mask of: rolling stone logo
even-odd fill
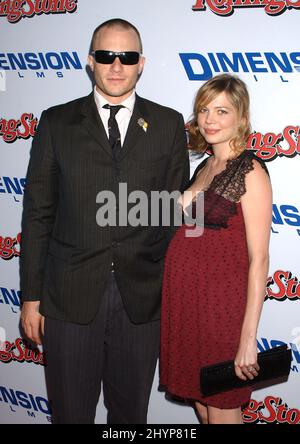
[[[38,124],[38,119],[34,117],[32,113],[23,113],[19,120],[12,119],[8,119],[0,118],[0,135],[6,143],[12,143],[19,139],[24,139],[26,140],[35,135],[36,128]]]
[[[253,132],[249,137],[247,143],[247,148],[256,152],[256,155],[265,161],[275,160],[278,156],[293,157],[300,154],[300,127],[290,125],[283,129],[283,133],[276,134],[271,132],[264,134],[257,132]]]
[[[273,16],[277,16],[282,14],[288,9],[300,9],[300,0],[197,0],[195,5],[191,7],[193,11],[206,11],[206,4],[210,10],[216,14],[222,16],[231,16],[234,12],[235,8],[258,8],[262,7],[268,15]]]
[[[273,423],[276,424],[300,424],[300,410],[295,408],[291,408],[285,403],[283,401],[280,397],[272,396],[267,396],[264,401],[259,402],[255,400],[251,399],[247,407],[243,412],[243,417],[244,423],[260,423],[258,422],[269,424]]]
[[[35,15],[48,14],[59,14],[72,13],[77,10],[77,0],[0,0],[0,17],[5,15],[9,23],[15,23],[19,22],[23,18],[30,18]]]
[[[20,253],[21,233],[18,233],[16,237],[15,238],[9,237],[4,237],[0,236],[0,258],[4,259],[5,260],[9,260],[15,257],[20,257]]]
[[[277,270],[273,275],[273,276],[268,278],[266,287],[266,291],[265,300],[270,299],[270,300],[274,299],[278,301],[282,302],[288,299],[292,301],[300,300],[300,286],[299,281],[297,277],[292,275],[290,271]]]
[[[34,348],[29,345],[25,340],[21,338],[17,338],[14,342],[7,341],[1,342],[0,353],[0,362],[7,364],[11,363],[13,361],[23,363],[25,362],[43,366],[46,365],[45,356],[38,348]]]

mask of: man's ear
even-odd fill
[[[139,67],[138,71],[139,77],[142,73],[144,68],[145,62],[145,57],[141,56],[139,63]]]
[[[94,72],[94,64],[95,62],[93,56],[89,55],[88,54],[87,61],[88,65],[89,65],[92,72]]]

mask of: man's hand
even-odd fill
[[[22,326],[27,337],[38,345],[42,345],[42,339],[41,335],[44,335],[44,317],[39,312],[40,301],[27,301],[23,303],[21,314],[21,320]]]

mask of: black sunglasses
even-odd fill
[[[134,65],[138,63],[140,57],[140,53],[132,51],[118,52],[103,50],[95,50],[97,51],[92,51],[91,53],[94,57],[97,63],[106,64],[111,64],[115,61],[116,57],[118,57],[122,65]]]

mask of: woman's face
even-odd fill
[[[200,132],[210,146],[211,145],[214,147],[223,146],[228,148],[230,140],[234,138],[237,134],[240,123],[240,118],[237,111],[229,100],[225,92],[222,92],[206,106],[200,109],[197,120]]]

